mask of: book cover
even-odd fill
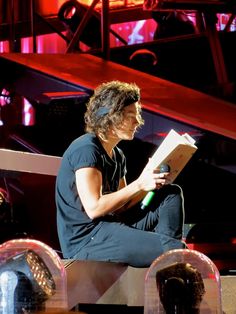
[[[170,173],[169,178],[172,183],[178,175],[182,170],[191,158],[196,151],[198,147],[195,145],[195,141],[190,135],[186,133],[181,135],[175,131],[176,130],[171,129],[160,145],[152,156],[149,161],[150,165],[154,168],[159,168],[161,164],[167,164],[170,168]]]

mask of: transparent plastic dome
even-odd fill
[[[58,311],[67,310],[67,295],[66,274],[64,266],[58,254],[51,248],[47,245],[39,241],[30,239],[17,239],[8,241],[0,245],[0,314],[6,314],[46,312],[54,311],[53,313]]]
[[[148,270],[145,279],[144,306],[144,314],[155,314],[159,313],[172,314],[196,314],[200,313],[209,314],[222,313],[221,288],[220,274],[214,263],[206,256],[198,251],[185,249],[177,249],[165,253],[156,259],[152,264]]]

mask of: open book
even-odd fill
[[[171,129],[155,152],[149,161],[149,165],[153,166],[153,168],[159,168],[163,164],[167,164],[170,168],[170,173],[169,178],[172,183],[185,166],[196,151],[198,146],[194,145],[195,141],[190,135],[186,133],[182,135],[178,134],[175,130]]]

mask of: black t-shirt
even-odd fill
[[[75,174],[76,170],[85,167],[94,167],[101,171],[103,180],[103,194],[117,191],[120,179],[126,175],[126,161],[123,152],[117,147],[114,148],[114,156],[112,160],[106,152],[95,134],[87,133],[74,140],[65,152],[62,158],[61,165],[56,180],[56,197],[55,195],[57,210],[57,222],[58,234],[61,247],[63,253],[63,257],[70,258],[79,251],[79,249],[86,244],[96,231],[96,227],[101,219],[91,220],[87,215],[83,208],[77,191]]]

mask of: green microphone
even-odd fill
[[[149,191],[142,201],[141,204],[141,209],[143,210],[149,206],[155,194],[155,192],[153,191]],[[167,164],[161,164],[160,167],[160,173],[169,172],[170,172],[170,166]]]

